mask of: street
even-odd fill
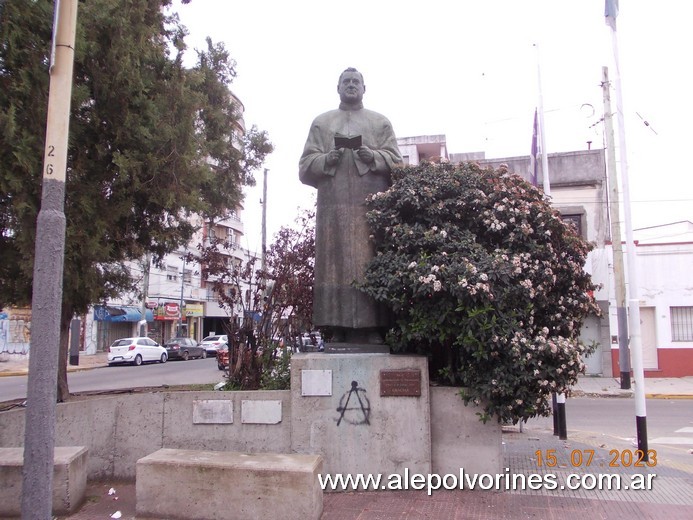
[[[568,442],[581,442],[592,446],[618,450],[637,450],[636,435],[635,406],[633,398],[599,398],[577,397],[568,399],[566,403],[566,418],[568,433]],[[693,469],[693,399],[648,399],[646,403],[647,413],[647,435],[648,449],[656,451],[661,462],[667,462],[677,465],[684,464]],[[553,417],[543,417],[530,420],[523,428],[529,436],[532,431],[553,432]]]
[[[196,384],[214,384],[224,380],[222,372],[218,370],[215,357],[185,361],[170,361],[164,364],[147,364],[137,367],[128,365],[98,368],[68,373],[68,385],[71,393],[92,392],[124,389],[142,387],[154,387]],[[0,402],[26,398],[27,376],[12,376],[10,377],[0,377]]]

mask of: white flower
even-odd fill
[[[437,292],[441,290],[442,288],[442,284],[439,280],[435,280],[433,284],[433,288],[434,292]]]
[[[411,262],[408,266],[409,269],[412,269],[416,267],[417,265],[417,263],[413,261],[414,262]]]

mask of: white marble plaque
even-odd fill
[[[282,404],[281,400],[241,400],[241,422],[244,424],[277,424],[281,422],[282,418]]]
[[[332,370],[301,370],[301,396],[332,396]]]
[[[193,403],[193,424],[233,424],[233,401],[229,400],[195,400]]]

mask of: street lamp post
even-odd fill
[[[78,0],[56,0],[54,9],[53,46],[49,70],[50,78],[45,146],[44,150],[41,205],[37,220],[33,277],[32,319],[24,442],[24,462],[22,482],[21,517],[28,519],[52,519],[53,479],[58,367],[66,220],[64,211],[65,183],[67,172],[67,153]]]

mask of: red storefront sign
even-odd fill
[[[177,320],[181,317],[180,312],[180,307],[178,302],[164,302],[158,305],[154,318],[157,320],[173,321]]]

